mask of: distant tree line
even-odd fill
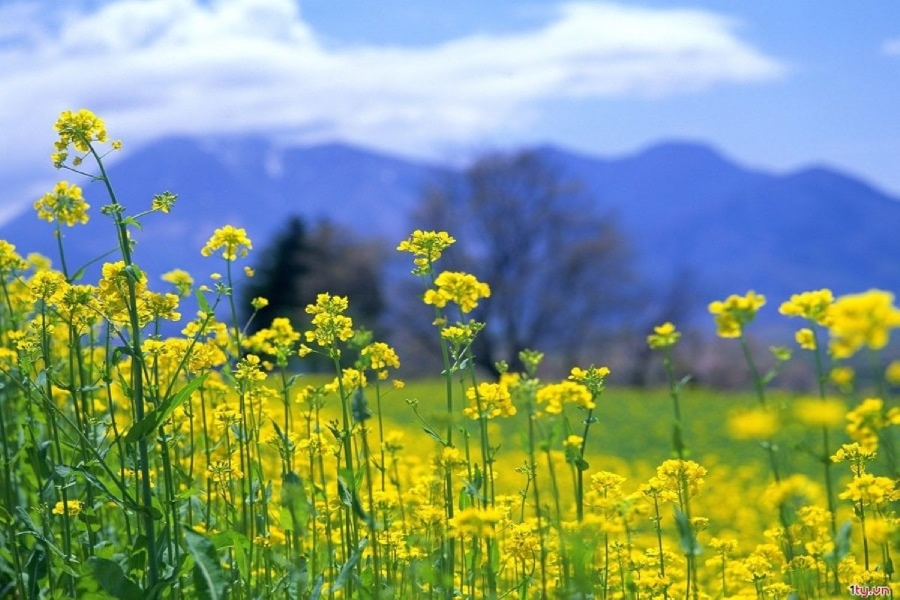
[[[600,201],[585,194],[578,181],[563,176],[546,157],[535,151],[486,153],[460,172],[423,189],[421,203],[411,218],[411,228],[446,230],[458,240],[439,265],[444,269],[470,272],[491,286],[491,297],[483,302],[474,318],[488,323],[475,348],[478,364],[489,371],[501,360],[515,369],[521,366],[517,355],[525,348],[540,349],[565,369],[579,361],[601,362],[591,356],[603,339],[612,339],[644,314],[629,247],[614,219],[602,211]],[[270,303],[255,316],[250,331],[269,325],[275,316],[288,316],[299,331],[309,320],[303,309],[322,291],[349,297],[353,320],[395,343],[403,356],[420,357],[435,345],[430,313],[417,300],[422,291],[404,269],[387,269],[396,241],[365,239],[327,221],[311,225],[298,216],[291,219],[261,255],[254,279],[243,289],[245,307],[253,297],[264,296]],[[673,295],[651,315],[676,318],[682,307],[682,289],[672,289]],[[631,362],[637,364],[633,383],[641,383],[647,357],[642,344],[633,344]],[[385,301],[386,285],[398,291]]]

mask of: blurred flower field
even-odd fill
[[[431,380],[405,383],[395,377],[403,357],[352,322],[346,299],[322,291],[299,330],[281,317],[251,335],[239,320],[234,289],[253,271],[242,263],[254,247],[244,231],[223,223],[202,251],[219,274],[204,282],[183,271],[169,272],[156,290],[139,267],[141,255],[154,249],[133,244],[129,234],[148,213],[178,210],[176,194],[158,193],[143,212],[127,213],[105,171],[104,157],[123,145],[109,139],[102,119],[85,110],[61,114],[53,164],[105,191],[105,204],[91,208],[80,186],[63,180],[34,205],[59,243],[59,257],[21,256],[11,244],[0,240],[0,598],[311,598],[729,598],[772,599],[887,596],[900,591],[893,565],[900,548],[897,432],[900,363],[883,354],[900,316],[891,294],[877,290],[837,297],[827,290],[803,292],[773,304],[798,326],[796,336],[763,360],[746,341],[755,316],[772,301],[752,292],[710,304],[718,334],[738,346],[755,384],[743,393],[723,393],[691,386],[672,360],[681,335],[671,322],[646,333],[668,378],[668,388],[639,391],[606,387],[609,369],[601,365],[576,365],[562,381],[543,380],[539,351],[522,352],[522,373],[500,366],[498,379],[481,377],[473,368],[472,345],[485,326],[470,317],[491,289],[470,274],[441,270],[441,256],[453,243],[452,232],[415,231],[398,245],[422,283],[422,310],[434,316],[434,348],[445,368]],[[92,218],[107,219],[117,255],[103,257],[99,281],[86,284],[81,266],[67,265],[63,232]],[[783,365],[795,359],[815,365],[817,389],[800,396],[768,389]],[[332,376],[298,375],[295,366],[311,353],[333,365]],[[182,323],[182,336],[166,339],[158,332],[167,320]],[[195,297],[200,313],[181,315],[183,300]],[[864,378],[847,361],[865,355]],[[268,301],[259,297],[251,303],[258,312]]]

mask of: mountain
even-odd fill
[[[678,277],[690,277],[702,312],[707,301],[752,289],[769,295],[774,306],[794,292],[828,286],[838,294],[878,287],[900,294],[900,202],[857,178],[828,167],[812,167],[781,175],[744,167],[704,144],[678,141],[659,144],[632,155],[615,158],[598,158],[547,145],[534,149],[618,222],[632,249],[638,273],[654,294]],[[215,227],[228,223],[246,228],[257,249],[262,248],[291,214],[334,221],[368,237],[380,237],[393,245],[416,226],[409,219],[425,187],[462,176],[458,169],[418,162],[344,144],[283,148],[257,137],[216,138],[166,138],[122,157],[109,170],[120,200],[132,214],[148,208],[153,195],[169,189],[180,196],[171,215],[151,214],[144,221],[145,231],[136,233],[138,263],[154,277],[178,265],[201,277],[222,267],[221,262],[202,258],[198,252]],[[80,265],[114,247],[112,224],[98,212],[104,197],[100,183],[85,184],[85,194],[93,206],[91,223],[64,231],[69,265]],[[15,243],[22,252],[37,251],[56,257],[52,228],[28,211],[0,227],[0,237]]]

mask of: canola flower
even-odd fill
[[[849,358],[862,348],[873,350],[881,350],[888,344],[891,330],[900,327],[900,310],[894,304],[894,295],[888,292],[874,289],[860,294],[852,294],[838,297],[829,311],[829,332],[831,339],[829,347],[833,356],[837,358]]]
[[[675,345],[681,337],[681,333],[677,331],[675,325],[670,322],[666,322],[661,325],[654,327],[654,333],[647,336],[647,343],[651,349],[660,349],[669,348]]]
[[[415,230],[408,239],[401,241],[397,247],[398,251],[411,253],[414,257],[413,261],[416,268],[412,274],[423,275],[430,273],[435,262],[440,259],[444,251],[453,244],[456,240],[446,232]]]
[[[85,155],[90,152],[93,142],[104,143],[108,141],[108,137],[104,121],[92,112],[86,109],[81,109],[76,112],[66,110],[62,112],[54,127],[58,134],[58,139],[54,144],[55,151],[51,156],[53,164],[57,169],[64,166],[72,149]],[[113,150],[119,150],[122,146],[121,141],[115,140],[111,143]],[[80,165],[83,157],[79,156],[74,159],[75,166]]]
[[[210,256],[218,250],[222,250],[222,257],[229,261],[234,261],[239,257],[246,257],[250,249],[252,249],[252,243],[243,228],[237,228],[227,224],[226,226],[216,229],[213,234],[201,250],[201,254],[206,257]]]
[[[480,299],[490,297],[490,289],[488,285],[478,281],[472,274],[446,271],[439,274],[435,280],[435,289],[426,290],[423,300],[425,304],[432,305],[442,309],[449,302],[456,303],[462,313],[469,313],[477,307]]]
[[[84,200],[82,188],[66,181],[60,181],[55,186],[53,191],[46,194],[40,199],[34,203],[34,208],[37,212],[39,218],[51,223],[58,222],[70,227],[79,224],[84,224],[88,222],[89,218],[87,211],[91,206]]]
[[[715,301],[709,304],[708,309],[714,318],[719,336],[725,338],[735,338],[741,336],[746,325],[752,322],[760,308],[766,304],[766,298],[750,290],[745,296],[735,295],[730,295],[723,301]]]

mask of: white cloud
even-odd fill
[[[889,56],[900,56],[900,38],[894,38],[885,41],[882,45],[881,49],[883,53]]]
[[[525,126],[541,100],[564,97],[662,96],[700,91],[716,85],[765,81],[782,76],[785,67],[737,37],[735,22],[708,11],[640,8],[604,3],[575,2],[563,5],[543,27],[511,34],[470,36],[427,47],[327,46],[304,21],[293,0],[115,0],[85,14],[60,8],[65,4],[19,3],[0,6],[0,89],[6,91],[0,126],[5,133],[2,153],[21,165],[48,159],[52,137],[51,125],[60,109],[89,107],[106,118],[111,134],[133,145],[164,134],[257,131],[308,139],[335,137],[401,151],[414,152]],[[58,12],[47,18],[48,5]]]

